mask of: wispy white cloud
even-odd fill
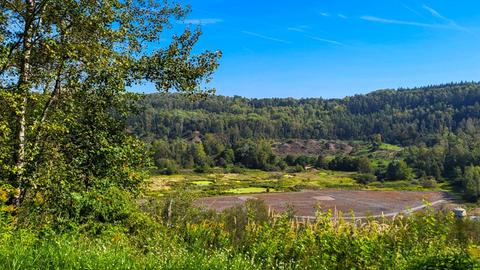
[[[299,32],[303,33],[307,31],[304,29],[299,28],[295,27],[288,27],[287,30],[295,32]]]
[[[458,26],[458,25],[446,24],[435,24],[425,23],[413,21],[408,21],[392,19],[376,17],[374,16],[362,16],[361,19],[367,21],[380,23],[387,24],[408,25],[413,26],[428,28],[452,29],[457,30],[464,30]]]
[[[324,42],[336,45],[343,46],[344,46],[344,44],[338,41],[327,39],[322,38],[314,36],[307,35],[305,36],[313,40]]]
[[[310,27],[306,25],[301,25],[303,26],[288,27],[287,30],[295,32],[302,33],[304,37],[314,40],[328,43],[341,46],[344,46],[344,44],[338,41],[334,40],[327,39],[321,38],[317,36],[313,36],[315,35],[310,31]]]
[[[384,18],[372,16],[362,16],[361,19],[367,21],[388,24],[407,25],[428,28],[435,28],[456,30],[463,31],[469,31],[467,28],[463,27],[458,24],[453,20],[444,16],[434,9],[426,5],[423,5],[423,9],[424,9],[430,13],[430,15],[438,19],[436,23],[427,23],[415,21],[403,20]],[[419,12],[402,3],[400,3],[403,7],[407,9],[413,13],[425,19],[425,16]]]
[[[306,25],[299,25],[301,26],[289,27],[286,29],[289,31],[304,33],[308,32],[308,30],[310,27]]]
[[[443,20],[445,20],[450,21],[450,20],[440,14],[439,12],[432,8],[426,5],[423,5],[423,8],[429,12],[430,12],[432,16],[439,18]]]
[[[261,34],[253,32],[247,31],[242,31],[242,33],[248,35],[256,37],[263,39],[272,41],[287,44],[291,44],[291,42],[289,41],[277,38],[268,36]]]
[[[383,18],[372,16],[362,16],[361,19],[366,21],[382,23],[387,24],[393,24],[408,25],[426,27],[430,27],[435,28],[438,26],[436,25],[423,23],[411,21],[406,21],[391,19]]]
[[[411,12],[416,15],[420,17],[425,19],[425,16],[418,11],[401,2],[400,3],[403,7]]]
[[[343,19],[347,19],[348,17],[343,14],[337,14],[338,17]]]
[[[191,24],[204,25],[215,24],[223,22],[223,20],[218,18],[201,18],[197,19],[187,19],[182,22],[185,24]]]
[[[325,17],[329,17],[331,15],[329,13],[323,12],[319,12],[320,15]]]
[[[457,24],[457,22],[452,19],[446,17],[441,14],[436,10],[429,6],[425,5],[423,5],[423,8],[429,12],[432,16],[439,19],[443,21],[449,25],[453,28],[456,28],[460,30],[468,31],[469,30]]]

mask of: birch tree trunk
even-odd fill
[[[19,195],[17,201],[17,206],[19,206],[25,196],[26,188],[23,177],[25,165],[26,129],[26,118],[29,89],[31,48],[32,44],[32,25],[34,16],[35,0],[26,0],[25,2],[26,6],[24,18],[25,22],[23,34],[23,50],[18,85],[18,93],[20,97],[20,109],[18,113],[18,122],[16,154],[15,176],[19,189]]]

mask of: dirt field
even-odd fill
[[[343,190],[325,189],[326,190],[283,193],[254,194],[203,198],[197,201],[198,206],[204,207],[221,211],[254,198],[264,200],[269,207],[277,212],[281,212],[286,210],[288,206],[292,206],[295,211],[295,215],[301,217],[315,217],[316,205],[320,206],[322,210],[342,211],[345,217],[349,217],[352,210],[355,214],[355,217],[360,218],[368,216],[393,216],[404,211],[416,211],[424,208],[424,201],[428,201],[436,207],[448,201],[448,194],[441,192],[394,191]]]
[[[294,155],[321,155],[319,154],[325,155],[348,154],[352,152],[353,148],[348,142],[328,140],[289,140],[285,142],[278,142],[273,144],[272,147],[275,153],[282,156],[285,156],[289,154]]]

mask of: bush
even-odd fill
[[[277,165],[280,170],[284,170],[286,169],[288,165],[287,164],[284,160],[279,160],[277,164]]]
[[[178,165],[175,161],[168,159],[163,159],[163,158],[156,161],[156,165],[159,170],[160,173],[166,175],[172,175],[178,173]]]
[[[314,166],[318,169],[328,169],[329,164],[327,159],[324,156],[320,155],[315,162]]]
[[[265,224],[269,221],[268,208],[267,204],[262,200],[258,199],[250,199],[245,202],[245,207],[247,212],[248,218],[249,221],[258,224]]]
[[[437,181],[432,177],[427,177],[420,180],[420,183],[423,188],[436,188],[438,185]]]
[[[386,174],[385,176],[387,180],[395,181],[400,180],[411,180],[413,176],[413,172],[411,168],[409,167],[408,166],[406,162],[402,160],[396,160],[391,162],[390,162],[388,166],[387,167]]]
[[[142,209],[160,223],[168,227],[184,228],[190,223],[196,223],[206,219],[216,220],[215,219],[214,211],[204,210],[194,207],[195,195],[185,192],[175,192],[164,197],[156,198],[150,198],[147,202],[143,204]]]
[[[225,230],[229,233],[231,237],[233,242],[239,242],[243,240],[246,226],[247,226],[248,220],[247,212],[244,206],[240,205],[235,206],[227,209],[223,211],[222,216],[223,221],[224,219],[225,225]]]
[[[280,169],[280,168],[276,166],[268,164],[263,168],[263,171],[273,172],[281,170]]]
[[[211,168],[207,166],[196,166],[194,170],[195,173],[207,173],[211,172]]]
[[[114,225],[120,225],[131,233],[145,233],[150,228],[155,226],[150,219],[150,217],[141,212],[137,205],[133,200],[132,196],[127,192],[114,187],[101,191],[93,191],[82,194],[72,194],[72,211],[71,216],[67,219],[58,216],[56,223],[59,229],[66,228],[66,226],[74,227],[78,225],[82,231],[97,234],[102,232]]]
[[[338,156],[329,162],[329,169],[339,171],[349,171],[351,172],[358,171],[358,167],[359,159],[348,156]]]
[[[376,176],[372,174],[359,174],[354,177],[354,178],[357,182],[361,184],[366,185],[373,182],[377,181],[377,176]]]
[[[411,264],[407,269],[415,270],[418,269],[445,269],[454,270],[475,269],[480,265],[468,254],[463,252],[454,252],[456,253],[438,254],[433,254],[427,257],[420,257]]]
[[[244,172],[245,170],[241,167],[237,166],[233,166],[235,167],[231,168],[230,173],[232,173],[239,174]]]
[[[296,173],[303,172],[305,170],[304,167],[303,167],[300,165],[295,165],[297,166],[288,167],[286,171],[289,173]]]

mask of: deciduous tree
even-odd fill
[[[136,191],[142,180],[136,169],[144,164],[140,150],[141,144],[125,133],[125,118],[131,107],[131,97],[126,90],[130,86],[150,81],[161,91],[175,90],[190,94],[202,94],[211,91],[199,87],[208,82],[220,56],[219,52],[206,52],[192,56],[192,50],[200,35],[200,30],[187,28],[183,33],[173,36],[171,44],[165,44],[160,38],[165,29],[188,14],[189,9],[169,1],[121,0],[92,1],[88,0],[0,0],[0,116],[1,181],[6,182],[18,191],[17,207],[26,202],[37,204],[57,204],[59,209],[66,205],[72,205],[76,195],[86,190],[116,186],[124,190]],[[66,209],[62,214],[71,215]]]
[[[480,166],[468,166],[465,170],[464,181],[464,185],[466,189],[466,194],[476,201],[480,198]]]

